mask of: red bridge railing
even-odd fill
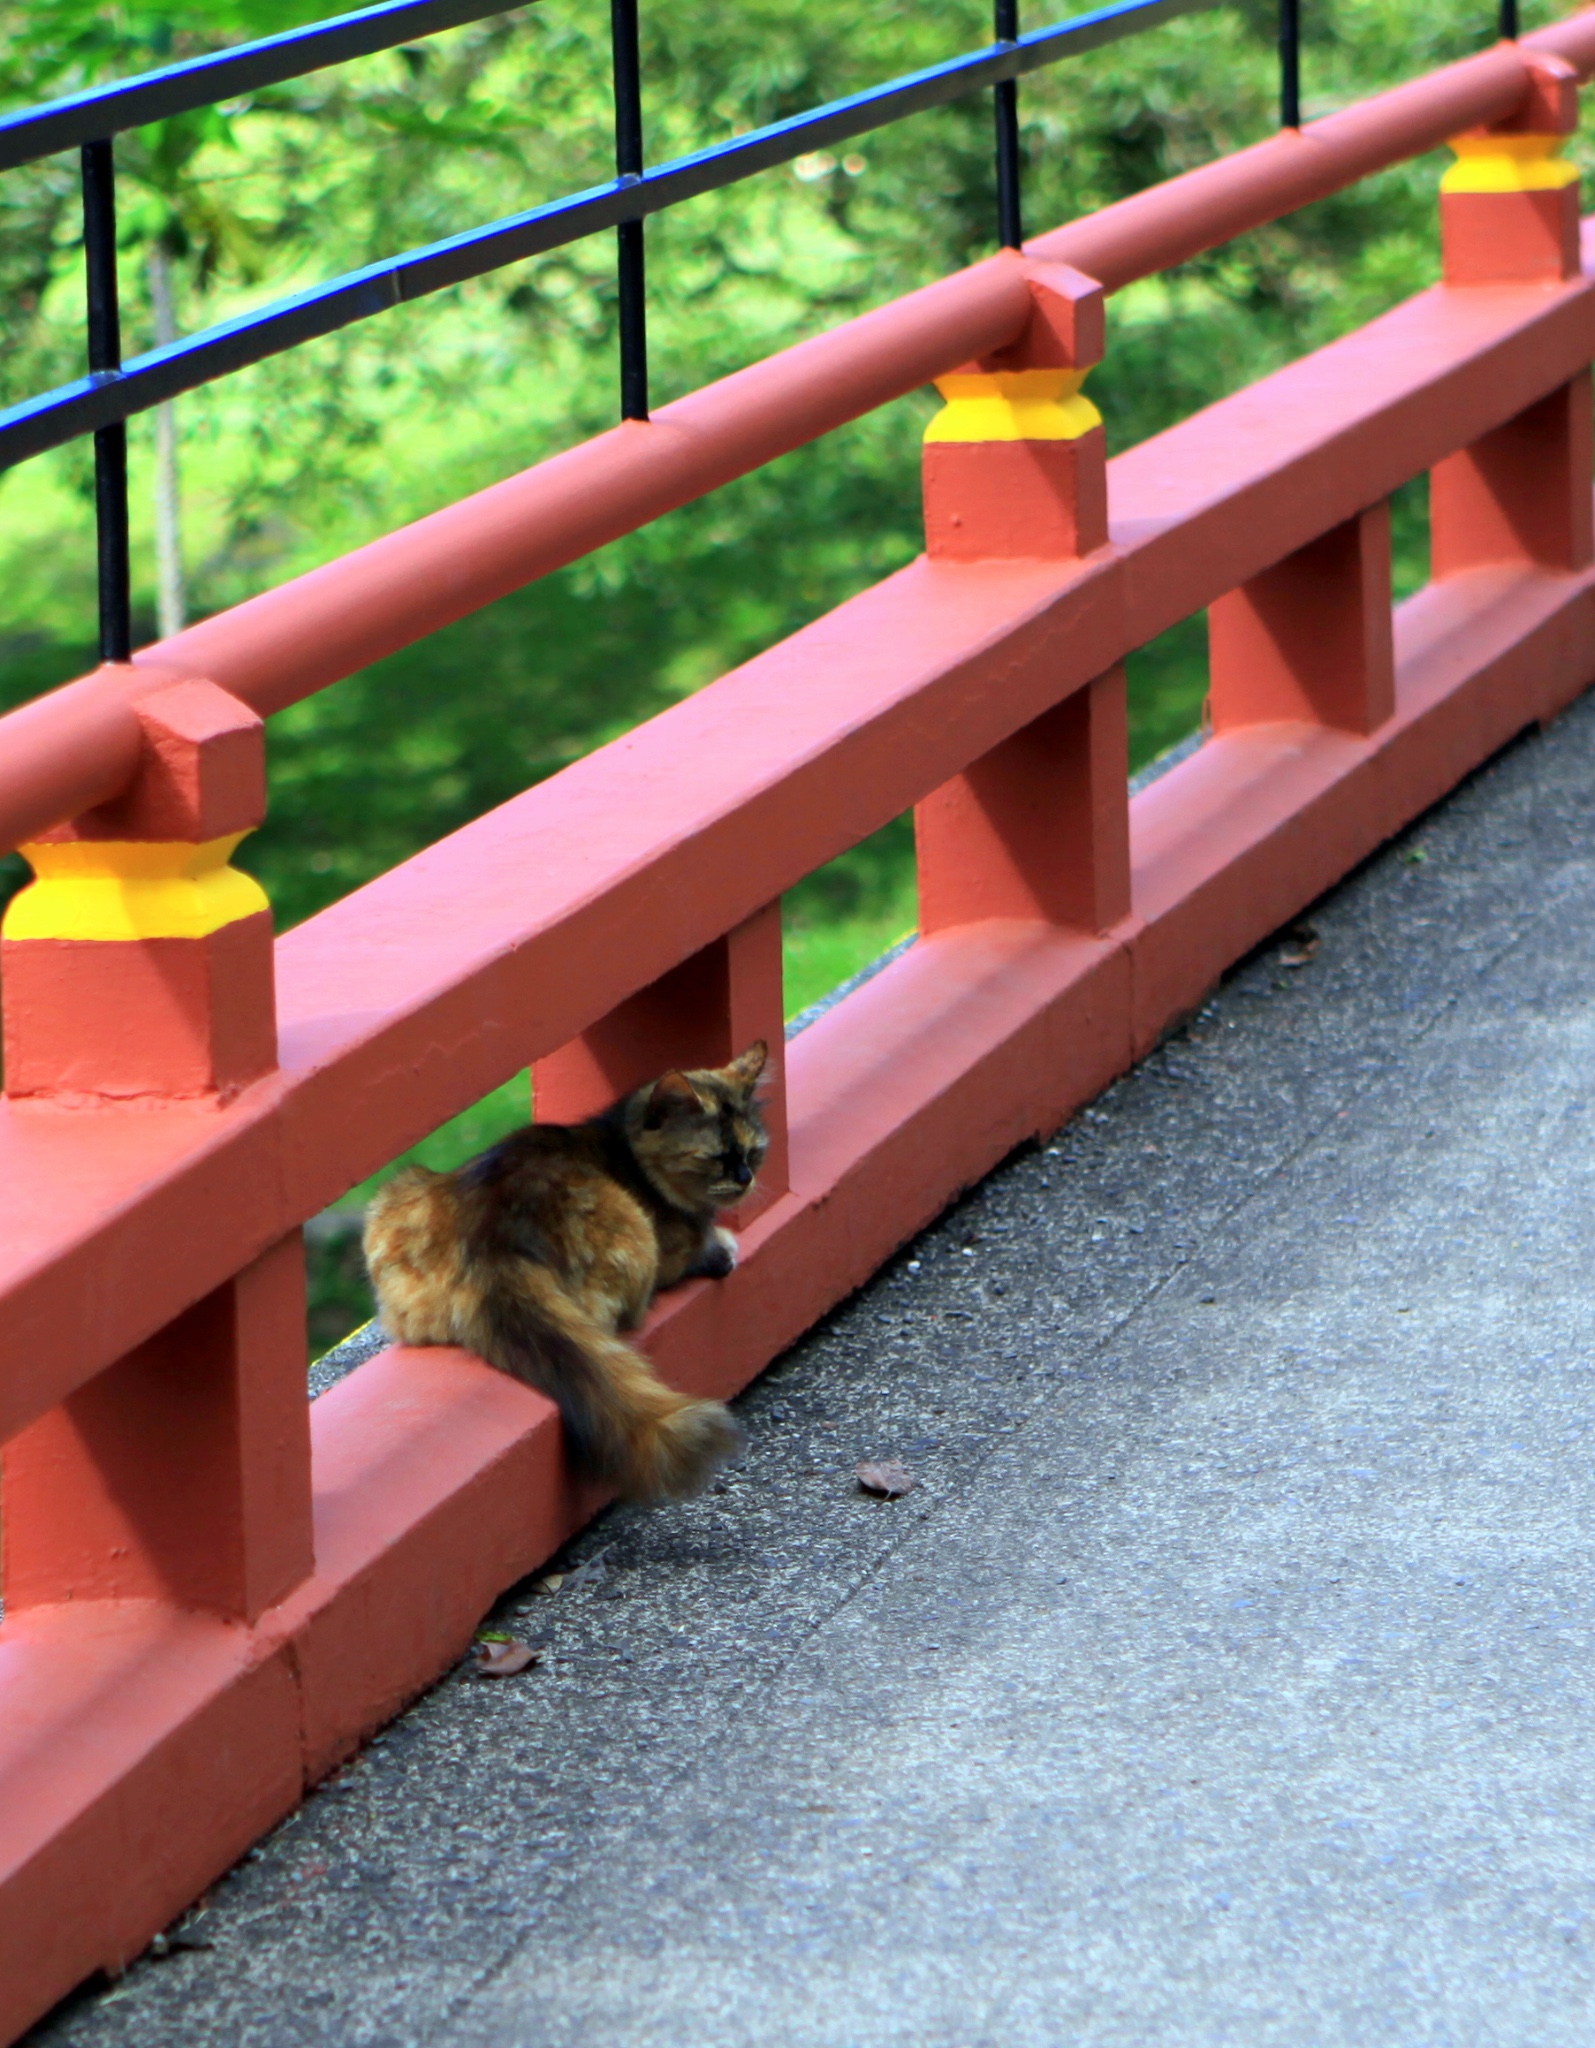
[[[460,1352],[388,1350],[307,1407],[300,1226],[330,1200],[530,1061],[542,1115],[580,1114],[667,1063],[718,1060],[759,1034],[781,1045],[780,896],[803,876],[913,805],[918,825],[921,942],[790,1044],[771,1113],[777,1140],[736,1274],[667,1297],[645,1340],[672,1381],[732,1393],[1014,1143],[1057,1126],[1193,1006],[1222,971],[1528,723],[1549,718],[1595,678],[1590,389],[1595,293],[1580,256],[1576,179],[1558,153],[1595,54],[1594,10],[1075,223],[665,408],[0,720],[0,845],[25,844],[41,880],[9,912],[2,955],[7,1099],[0,1109],[0,1375],[6,1617],[0,1629],[0,2028],[10,2037],[96,1965],[119,1966],[330,1767],[460,1654],[484,1608],[598,1505],[566,1476],[553,1407]],[[263,715],[932,376],[948,400],[925,445],[926,556],[692,698],[272,942],[268,909],[227,855],[263,811]],[[1110,463],[1081,381],[1102,348],[1102,294],[1451,136],[1458,156],[1441,198],[1446,283]],[[1125,780],[1124,656],[1198,609],[1210,611],[1211,737],[1131,804]],[[1424,472],[1431,478],[1432,580],[1392,609],[1386,500]]]

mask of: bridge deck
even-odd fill
[[[553,1642],[546,1667],[507,1682],[449,1679],[222,1886],[196,1929],[213,1947],[140,1963],[118,1989],[81,1994],[33,2037],[53,2044],[638,2045],[946,2044],[1586,2043],[1595,1992],[1595,1685],[1595,1350],[1592,1095],[1595,1091],[1595,702],[1504,758],[1313,913],[1322,946],[1295,968],[1272,945],[1240,969],[1200,1018],[1060,1137],[997,1174],[745,1397],[753,1449],[725,1490],[679,1510],[613,1513],[577,1542],[578,1558],[607,1548],[601,1581],[506,1603],[510,1627]],[[892,1505],[855,1492],[856,1458],[902,1456],[921,1485]]]

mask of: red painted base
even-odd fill
[[[1104,430],[1097,426],[1075,440],[1011,442],[930,442],[923,449],[923,486],[927,553],[933,560],[962,561],[1027,558],[1065,560],[1092,552],[1107,541],[1107,504]]]
[[[6,1525],[0,1575],[7,1615],[58,1603],[146,1597],[253,1621],[311,1570],[304,1263],[301,1236],[296,1232],[5,1444],[0,1459]]]
[[[1392,713],[1394,697],[1391,615],[1390,522],[1388,504],[1383,502],[1324,534],[1208,607],[1212,728],[1218,733],[1277,720],[1306,720],[1357,733],[1371,733]]]
[[[1443,275],[1447,284],[1465,285],[1571,279],[1579,274],[1580,196],[1577,183],[1553,190],[1499,193],[1441,193]]]
[[[5,1086],[8,1096],[197,1097],[227,1099],[274,1067],[276,1055],[272,918],[263,910],[203,938],[112,942],[42,939],[5,942],[0,951],[5,987]]]

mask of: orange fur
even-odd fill
[[[576,1462],[629,1498],[681,1497],[699,1491],[741,1437],[724,1405],[674,1393],[617,1333],[639,1327],[657,1291],[692,1276],[723,1277],[735,1264],[735,1242],[713,1219],[747,1194],[767,1143],[753,1092],[768,1056],[762,1040],[724,1068],[669,1072],[602,1115],[578,1126],[530,1125],[451,1174],[409,1167],[378,1193],[367,1214],[364,1248],[383,1326],[401,1344],[459,1344],[556,1400]]]

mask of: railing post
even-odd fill
[[[1592,404],[1589,371],[1585,371],[1431,471],[1431,569],[1436,579],[1495,562],[1529,563],[1552,570],[1574,571],[1595,562],[1595,525],[1592,521]],[[1580,273],[1578,172],[1559,152],[1577,123],[1577,83],[1572,68],[1552,58],[1535,58],[1530,65],[1532,85],[1518,111],[1498,127],[1459,137],[1451,144],[1459,159],[1441,182],[1445,281],[1458,287],[1568,279]]]
[[[218,1104],[275,1065],[271,914],[259,886],[227,864],[232,848],[265,812],[263,731],[257,715],[210,683],[181,680],[154,691],[136,706],[144,737],[143,769],[129,793],[24,848],[40,878],[9,906],[1,949],[6,1090],[17,1109],[104,1119],[107,1141],[128,1142],[128,1123],[173,1102]],[[302,1247],[294,1232],[9,1442],[3,1453],[4,1595],[8,1611],[69,1599],[151,1597],[251,1620],[311,1570],[309,1447]],[[107,1275],[105,1283],[136,1299],[140,1274]],[[205,1215],[194,1215],[190,1238],[203,1237]]]
[[[87,310],[88,366],[92,377],[101,378],[120,374],[121,357],[114,146],[108,137],[83,145],[81,159]],[[119,663],[128,661],[132,648],[127,457],[127,429],[124,421],[97,429],[94,436],[100,639],[101,660]]]
[[[1104,346],[1103,295],[1099,284],[1064,265],[1035,263],[1027,267],[1034,310],[1023,336],[1008,348],[964,365],[935,381],[946,403],[924,432],[923,483],[927,554],[934,560],[967,561],[997,558],[1072,559],[1104,545],[1107,538],[1105,438],[1099,412],[1080,392],[1089,368],[1101,359]]]
[[[1130,909],[1125,676],[1118,665],[1015,734],[918,804],[915,815],[921,934],[994,918],[1036,919],[1092,934],[1105,932]]]
[[[1259,723],[1302,720],[1361,734],[1372,733],[1394,710],[1389,509],[1383,501],[1333,529],[1209,606],[1210,712],[1215,733]]]
[[[999,243],[1004,247],[1018,251],[1022,245],[1022,167],[1019,132],[1017,80],[1000,81],[994,89],[995,155]],[[1000,45],[1016,45],[1019,34],[1018,0],[994,0],[994,41]]]
[[[1441,179],[1443,273],[1446,284],[1461,285],[1572,278],[1580,271],[1578,171],[1561,153],[1565,140],[1578,126],[1577,75],[1571,66],[1554,57],[1537,56],[1528,61],[1529,84],[1518,110],[1497,124],[1458,135],[1449,144],[1458,159]]]
[[[135,708],[144,734],[144,767],[131,793],[22,847],[38,879],[12,901],[0,932],[0,971],[3,975],[5,1090],[11,1098],[226,1098],[272,1069],[276,1061],[271,913],[259,884],[229,865],[232,850],[265,814],[264,739],[260,717],[211,683],[179,680],[142,699]]]
[[[1278,0],[1278,24],[1277,35],[1280,83],[1279,98],[1279,119],[1281,129],[1299,129],[1301,125],[1300,100],[1300,0]]]
[[[645,223],[641,218],[620,222],[617,227],[617,310],[621,364],[622,418],[644,422],[649,416],[646,310]],[[639,181],[644,170],[638,0],[611,0],[612,57],[617,176],[626,183]]]
[[[923,475],[927,551],[932,560],[963,562],[1010,558],[1076,559],[1107,540],[1105,437],[1099,413],[1079,389],[1104,348],[1103,294],[1096,282],[1063,265],[1033,264],[1027,277],[1035,309],[1025,333],[1010,347],[936,380],[947,405],[925,431]],[[1124,671],[1115,667],[1005,741],[915,807],[921,933],[990,918],[1040,919],[1095,934],[1106,929],[1129,908],[1126,718]]]
[[[68,1600],[151,1598],[251,1622],[312,1570],[304,1272],[300,1237],[295,1232],[13,1439],[0,1455],[0,1508],[5,1516],[4,1595],[7,1613]]]
[[[574,1122],[593,1114],[666,1069],[722,1066],[760,1037],[766,1041],[770,1056],[760,1090],[771,1141],[756,1192],[733,1215],[740,1227],[788,1190],[789,1180],[785,1078],[781,906],[776,901],[625,1001],[575,1040],[533,1065],[534,1111],[539,1122]]]

